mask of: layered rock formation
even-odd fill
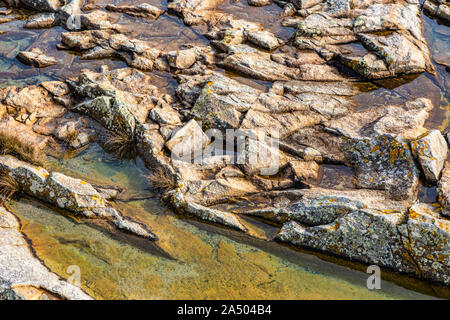
[[[448,145],[439,130],[430,130],[424,124],[435,106],[431,100],[418,96],[395,102],[358,108],[358,97],[367,81],[435,71],[422,30],[419,1],[400,1],[283,1],[281,25],[296,28],[291,39],[283,39],[257,21],[246,21],[220,10],[221,0],[173,0],[167,9],[178,14],[187,25],[195,27],[210,41],[210,46],[185,44],[180,50],[160,50],[149,40],[137,39],[113,18],[109,12],[122,13],[147,20],[160,19],[164,10],[148,6],[106,6],[107,11],[78,12],[81,2],[73,1],[63,7],[43,5],[36,9],[47,12],[27,21],[28,28],[64,25],[68,31],[62,33],[59,48],[79,51],[82,59],[120,58],[130,67],[118,69],[84,70],[65,81],[47,81],[39,85],[0,89],[0,99],[4,128],[14,128],[22,141],[31,140],[37,153],[56,141],[64,147],[78,148],[94,141],[107,146],[108,135],[120,136],[124,145],[136,151],[151,172],[151,182],[178,213],[253,235],[251,227],[241,216],[257,217],[281,228],[275,240],[368,264],[374,264],[444,285],[450,285],[449,219],[450,202]],[[87,217],[109,219],[119,228],[156,241],[156,236],[139,224],[123,219],[100,192],[90,184],[7,157],[1,157],[0,166],[19,182],[24,193]],[[326,164],[348,170],[353,182],[351,186],[323,188],[316,185]],[[153,78],[142,71],[166,72],[178,81],[175,93],[167,93],[153,84]],[[432,204],[418,201],[418,189],[425,184],[438,188],[439,197]],[[248,138],[237,138],[223,143],[228,131]],[[440,3],[434,14],[445,11],[446,3]],[[246,77],[248,81],[229,76],[231,72]],[[265,1],[249,1],[250,5],[263,6]],[[75,15],[80,23],[67,25]],[[255,157],[262,150],[266,156]]]

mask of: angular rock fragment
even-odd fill
[[[402,239],[406,250],[416,264],[419,270],[419,277],[442,283],[446,285],[450,284],[450,220],[439,216],[439,208],[432,204],[418,203],[409,208],[407,223],[399,226],[399,230],[402,235]]]
[[[271,0],[247,0],[247,1],[249,5],[258,7],[263,6],[269,5],[271,4]]]
[[[124,132],[133,137],[136,121],[133,115],[125,105],[121,101],[114,98],[115,97],[101,96],[94,99],[77,105],[72,107],[72,111],[79,112],[90,116],[104,126],[105,128],[114,132]]]
[[[248,41],[264,49],[269,50],[273,50],[283,45],[284,43],[282,40],[274,36],[271,32],[265,31],[251,31],[246,33],[246,37]]]
[[[301,12],[307,16],[304,20],[292,18],[283,20],[283,25],[297,27],[295,43],[300,49],[314,49],[327,60],[334,59],[364,77],[370,79],[380,79],[405,74],[420,73],[426,71],[434,73],[434,68],[430,60],[430,54],[421,30],[420,9],[418,3],[402,2],[398,3],[372,2],[363,3],[359,2],[351,7],[348,0],[343,1],[325,2],[310,12],[304,8]],[[337,45],[360,41],[369,52],[357,56],[342,49]]]
[[[197,58],[197,54],[195,50],[191,49],[185,49],[187,50],[176,51],[172,51],[167,54],[167,58],[170,66],[174,68],[181,69],[186,69],[190,67],[196,62]]]
[[[64,96],[70,94],[70,90],[68,86],[65,82],[57,81],[44,81],[46,82],[41,82],[40,85],[48,91],[54,96],[59,97]]]
[[[61,34],[62,42],[67,48],[78,50],[83,52],[81,59],[95,59],[109,57],[116,57],[122,59],[130,66],[141,70],[152,71],[154,67],[155,62],[160,55],[160,50],[154,48],[152,44],[146,41],[131,39],[120,33],[116,33],[108,28],[101,30],[88,30],[77,32],[66,32]]]
[[[359,139],[350,139],[343,144],[344,152],[355,173],[357,186],[363,188],[371,189],[386,190],[390,198],[397,200],[413,198],[418,182],[418,171],[415,166],[413,157],[408,144],[402,141],[397,140],[389,135],[379,135],[371,138]]]
[[[181,192],[177,192],[172,196],[171,201],[174,206],[178,209],[187,214],[200,219],[206,221],[229,227],[241,231],[246,232],[247,228],[241,223],[237,217],[233,214],[205,207],[188,200],[186,200]]]
[[[47,90],[40,86],[26,86],[28,87],[20,88],[12,87],[7,89],[6,95],[3,101],[5,105],[13,107],[17,110],[23,108],[30,114],[35,113],[37,117],[58,117],[62,115],[67,111],[60,105],[54,103],[51,96]]]
[[[29,18],[24,26],[24,28],[29,29],[37,29],[50,28],[57,25],[58,21],[57,22],[57,17],[55,13],[40,13],[42,14],[37,14],[32,16]]]
[[[204,133],[198,123],[193,119],[186,124],[181,128],[174,133],[169,141],[167,141],[166,146],[172,153],[174,155],[181,159],[186,158],[190,160],[192,155],[196,156],[201,155],[204,148],[210,141],[209,137]]]
[[[180,114],[169,105],[166,104],[160,107],[156,107],[151,110],[149,114],[150,118],[156,122],[163,125],[177,125],[181,124]]]
[[[444,166],[444,163],[447,157],[448,148],[445,139],[442,135],[439,130],[432,130],[412,141],[411,142],[411,147],[413,155],[417,158],[428,181],[436,183],[439,180],[440,174]]]
[[[137,123],[141,124],[145,122],[147,118],[149,110],[154,107],[154,100],[159,94],[157,88],[151,84],[151,78],[139,71],[129,68],[125,68],[101,73],[96,73],[85,69],[80,75],[75,87],[75,92],[82,98],[89,99],[72,108],[75,110],[90,115],[99,122],[106,128],[115,132],[121,131],[129,134],[133,134]]]
[[[105,8],[109,11],[126,13],[131,16],[137,17],[141,17],[149,19],[156,19],[165,12],[165,11],[147,3],[143,3],[135,6],[131,5],[121,5],[117,6],[112,4],[108,4]]]
[[[39,68],[43,68],[54,65],[58,63],[58,59],[57,61],[56,58],[49,56],[45,55],[39,48],[34,48],[29,51],[21,51],[17,56],[18,59],[22,62],[29,65],[32,65]]]

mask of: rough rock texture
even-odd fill
[[[157,19],[164,11],[148,4],[134,5],[112,4],[88,3],[81,12],[82,0],[73,0],[56,11],[32,17],[26,24],[30,28],[61,26],[70,32],[62,32],[60,49],[78,51],[81,59],[121,59],[130,67],[110,71],[105,65],[100,71],[84,70],[67,81],[47,81],[35,86],[0,88],[0,111],[7,126],[36,140],[55,138],[66,149],[87,145],[96,136],[119,135],[132,143],[150,171],[149,181],[179,213],[253,235],[252,223],[239,217],[242,213],[283,227],[278,238],[291,244],[325,252],[369,264],[375,264],[448,285],[448,221],[444,216],[450,211],[447,167],[438,179],[447,153],[440,132],[424,128],[433,106],[432,101],[410,92],[414,84],[392,90],[394,102],[382,97],[391,86],[414,77],[385,81],[366,81],[434,71],[422,31],[419,0],[399,0],[330,1],[326,0],[274,1],[283,7],[279,20],[253,21],[239,18],[228,12],[229,3],[222,0],[169,0],[168,10],[182,18],[185,24],[179,36],[198,37],[200,41],[162,47],[158,36],[144,37],[120,23],[127,19],[159,26],[177,17]],[[14,177],[21,178],[26,192],[45,201],[80,214],[111,220],[116,227],[153,239],[152,234],[136,223],[125,220],[106,201],[108,193],[69,177],[22,164],[8,167]],[[439,204],[417,203],[417,188],[423,176],[439,187]],[[169,73],[179,83],[174,94],[171,83],[160,85]],[[225,144],[222,140],[229,129],[236,135]],[[280,29],[278,24],[296,29],[289,40],[288,28]],[[249,1],[251,5],[263,6],[271,1]],[[433,14],[444,12],[442,0]],[[121,13],[144,19],[129,19]],[[263,156],[254,157],[263,149]],[[277,144],[268,143],[276,137]]]
[[[144,123],[147,118],[149,110],[154,107],[154,103],[157,99],[158,89],[150,84],[150,78],[144,74],[136,70],[126,68],[100,73],[96,73],[85,69],[80,75],[75,88],[76,93],[87,100],[73,107],[72,110],[88,115],[99,122],[107,129],[117,132],[124,132],[132,136],[135,130],[136,124]]]
[[[420,98],[413,101],[409,101],[401,105],[390,105],[371,108],[360,112],[351,113],[347,116],[327,122],[326,126],[332,131],[342,135],[348,138],[360,138],[375,135],[389,134],[399,139],[414,139],[428,131],[423,126],[433,105],[429,99]]]
[[[32,253],[28,246],[27,242],[23,236],[19,231],[20,226],[19,223],[12,213],[8,212],[4,207],[0,207],[0,300],[5,299],[36,299],[41,300],[56,299],[83,300],[91,300],[91,298],[79,288],[61,279],[55,274],[49,271]]]
[[[417,139],[412,141],[411,144],[412,151],[414,155],[418,160],[427,179],[432,182],[436,182],[439,180],[440,174],[444,166],[444,163],[447,157],[448,146],[443,136],[439,130],[432,130],[421,136]]]
[[[449,276],[448,263],[450,256],[448,250],[449,228],[449,221],[434,213],[429,204],[417,204],[408,209],[405,203],[401,204],[383,201],[372,197],[363,191],[348,191],[340,194],[329,189],[325,193],[321,190],[311,190],[308,198],[292,205],[289,218],[294,219],[284,224],[277,238],[281,241],[288,242],[299,246],[332,253],[336,255],[370,264],[375,264],[408,273],[434,281],[449,284]],[[322,221],[313,219],[319,214],[328,213]]]
[[[304,49],[313,49],[323,55],[327,60],[334,59],[348,68],[352,69],[363,77],[371,79],[376,79],[396,76],[402,74],[419,73],[424,71],[435,72],[429,58],[429,53],[420,26],[420,4],[407,1],[398,1],[390,3],[376,3],[366,6],[350,8],[348,1],[339,1],[335,2],[319,1],[317,10],[304,12],[305,19],[288,18],[282,23],[286,26],[297,26],[295,42],[298,47]],[[366,54],[359,55],[350,53],[341,52],[337,45],[358,41],[368,50]]]
[[[423,5],[424,10],[429,14],[445,21],[450,21],[450,6],[448,2],[447,1],[439,0],[426,0]]]
[[[402,239],[405,247],[413,260],[417,265],[421,277],[433,280],[448,285],[450,284],[450,253],[449,249],[450,245],[450,220],[439,216],[440,208],[434,205],[428,204],[418,203],[409,208],[407,223],[399,227],[399,231],[402,235]]]
[[[438,184],[438,200],[441,205],[442,205],[443,209],[441,213],[446,216],[450,218],[450,162],[446,160],[444,168],[442,172],[442,176]]]
[[[48,56],[43,53],[39,48],[34,48],[29,51],[21,51],[17,56],[17,58],[21,61],[26,64],[35,66],[41,68],[42,68],[54,65],[58,63],[58,61],[53,57]]]

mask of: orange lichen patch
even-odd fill
[[[332,231],[336,230],[339,226],[339,225],[340,224],[336,223],[332,226],[327,227],[328,229]]]
[[[94,195],[93,197],[92,195],[92,200],[98,202],[99,204],[103,204],[104,200],[103,202],[103,199],[98,196]]]
[[[371,152],[373,153],[381,149],[380,148],[378,145],[376,145],[372,148]]]
[[[388,209],[380,211],[384,214],[393,214],[397,212],[398,211],[396,211],[392,209]]]
[[[22,297],[27,300],[39,300],[43,299],[50,300],[61,300],[61,298],[52,293],[51,293],[46,290],[32,286],[28,285],[19,285],[21,286],[16,286],[13,288],[14,292],[15,292]]]
[[[86,185],[86,182],[82,181],[79,182],[81,183],[79,184]]]
[[[212,81],[210,81],[206,83],[208,84],[206,85],[210,86],[214,84],[214,82]]]
[[[438,220],[438,224],[440,228],[446,231],[449,231],[450,227],[449,229],[449,224],[447,223],[443,223],[443,222]]]
[[[421,215],[412,209],[410,209],[409,212],[409,218],[414,219],[418,219]]]

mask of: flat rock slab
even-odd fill
[[[397,200],[413,198],[418,184],[418,171],[414,163],[414,159],[407,143],[397,140],[389,135],[381,135],[370,138],[360,139],[352,139],[348,140],[343,143],[343,149],[347,159],[353,169],[358,187],[370,189],[386,190],[390,198]]]
[[[0,299],[40,299],[44,300],[54,296],[58,299],[81,300],[89,300],[93,299],[79,288],[63,280],[57,275],[49,271],[38,259],[33,256],[23,235],[18,231],[19,223],[12,213],[8,212],[5,208],[1,207],[0,210]],[[30,296],[30,292],[34,293]]]

